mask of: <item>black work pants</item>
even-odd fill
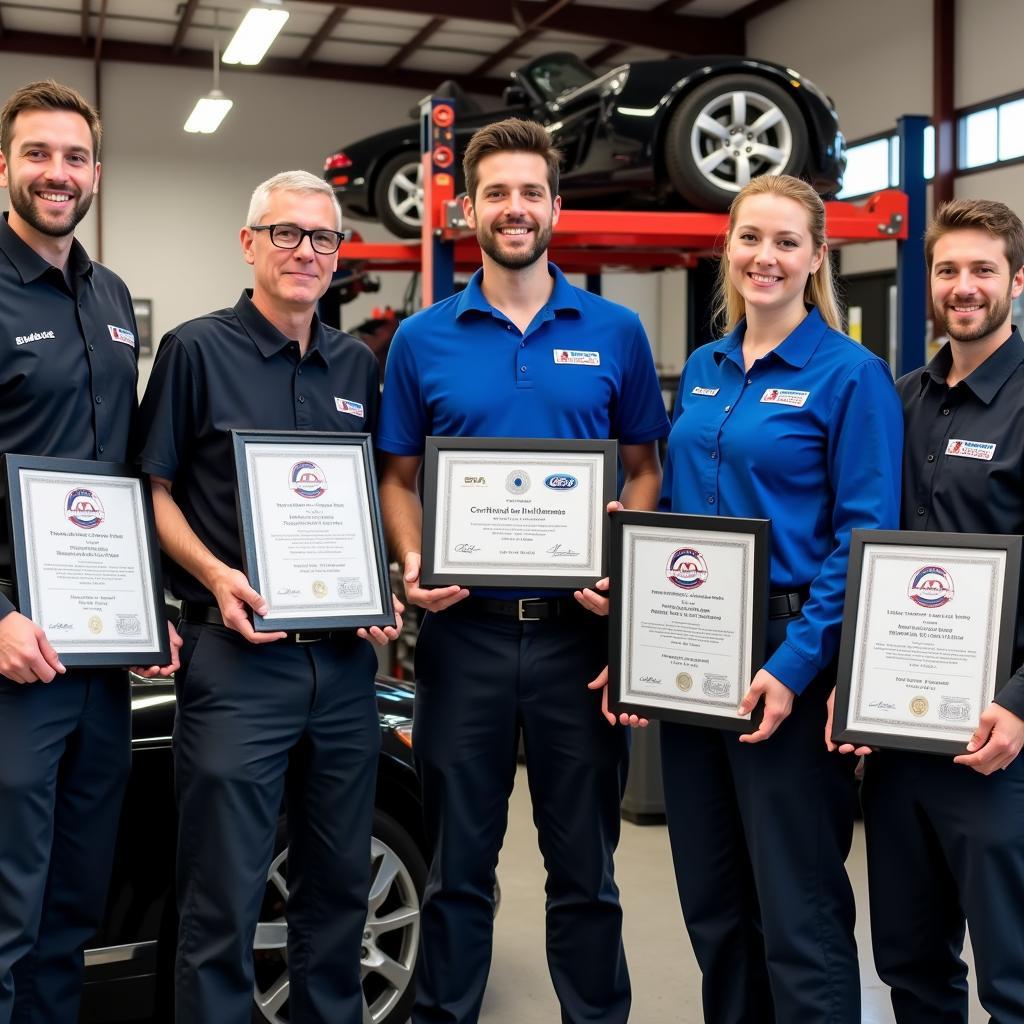
[[[69,1024],[77,1019],[83,980],[83,948],[101,924],[122,801],[130,766],[130,688],[125,671],[73,669],[49,683],[17,684],[0,676],[0,1024]]]
[[[364,1015],[359,960],[369,881],[372,816],[380,736],[373,684],[376,660],[369,643],[356,638],[300,644],[283,641],[256,647],[221,626],[183,624],[182,668],[177,677],[178,704],[174,738],[176,789],[180,815],[177,872],[180,930],[175,974],[176,1020],[183,1024],[251,1024],[253,995],[253,941],[285,792],[287,796],[289,1019],[299,1024],[361,1024]]]
[[[621,935],[621,911],[613,875],[613,856],[620,832],[619,810],[628,757],[627,731],[607,724],[600,712],[600,696],[585,686],[607,662],[606,622],[586,612],[548,622],[526,623],[456,607],[425,617],[416,650],[417,686],[413,749],[422,784],[427,831],[433,852],[422,916],[422,937],[413,1020],[416,1024],[472,1024],[478,1019],[491,959],[495,869],[507,822],[508,799],[514,783],[519,737],[523,736],[534,817],[546,870],[546,945],[549,970],[566,1024],[621,1024],[629,1017],[630,989]]]
[[[864,799],[873,949],[878,974],[889,987],[898,1024],[966,1024],[968,1017],[967,967],[961,958],[966,924],[970,927],[979,999],[994,1024],[1024,1023],[1024,758],[1019,757],[1005,770],[986,777],[943,756],[885,750],[866,758]]]

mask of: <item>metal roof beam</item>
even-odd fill
[[[171,46],[172,52],[177,53],[181,48],[198,6],[199,0],[189,0],[178,8],[182,10],[181,16]]]
[[[430,37],[434,34],[446,23],[447,19],[443,17],[435,17],[428,22],[385,63],[385,69],[396,69]]]
[[[473,74],[480,75],[484,74],[509,56],[513,55],[520,46],[530,41],[540,33],[544,24],[559,11],[570,4],[573,0],[553,0],[541,13],[528,22],[519,17],[517,21],[521,22],[521,31],[519,35],[504,46],[493,53],[473,69]],[[513,13],[521,16],[522,12],[520,8],[514,6]]]
[[[311,63],[315,55],[327,40],[338,23],[344,18],[348,11],[347,5],[336,4],[319,28],[298,59],[301,66],[306,67]]]

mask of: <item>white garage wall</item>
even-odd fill
[[[282,169],[304,168],[319,175],[324,157],[338,146],[402,121],[422,94],[409,90],[258,74],[223,73],[222,88],[236,103],[218,132],[211,136],[186,135],[181,128],[196,98],[211,88],[210,71],[120,63],[105,64],[102,81],[103,149],[103,261],[124,278],[135,296],[153,299],[155,339],[184,319],[234,303],[251,276],[239,253],[238,236],[254,185]],[[5,97],[23,83],[45,76],[55,76],[94,100],[92,68],[88,62],[5,54],[0,66],[0,92]],[[399,304],[408,274],[382,274],[382,292],[359,299],[343,308],[345,324],[351,326],[368,317],[374,305]],[[79,238],[96,255],[95,207],[79,229]],[[378,225],[350,221],[369,241],[391,238]]]

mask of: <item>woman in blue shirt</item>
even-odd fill
[[[742,716],[763,700],[764,718],[755,733],[741,736],[718,728],[662,723],[661,738],[668,824],[682,911],[703,976],[704,1019],[711,1024],[861,1022],[853,895],[843,864],[851,846],[856,797],[852,761],[827,754],[822,738],[840,630],[851,529],[898,527],[902,418],[888,366],[842,333],[825,240],[823,202],[808,185],[788,176],[763,176],[746,185],[731,206],[727,241],[720,268],[719,303],[727,334],[693,353],[683,369],[669,441],[661,506],[674,512],[771,519],[771,594],[767,657],[737,710]]]

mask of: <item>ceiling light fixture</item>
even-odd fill
[[[233,101],[225,96],[219,87],[218,37],[215,11],[215,32],[213,52],[213,87],[209,93],[199,98],[184,125],[184,131],[191,133],[211,134],[215,132],[233,105]]]
[[[260,6],[251,8],[246,14],[224,52],[222,59],[225,64],[258,65],[290,16],[289,12],[280,7]]]

